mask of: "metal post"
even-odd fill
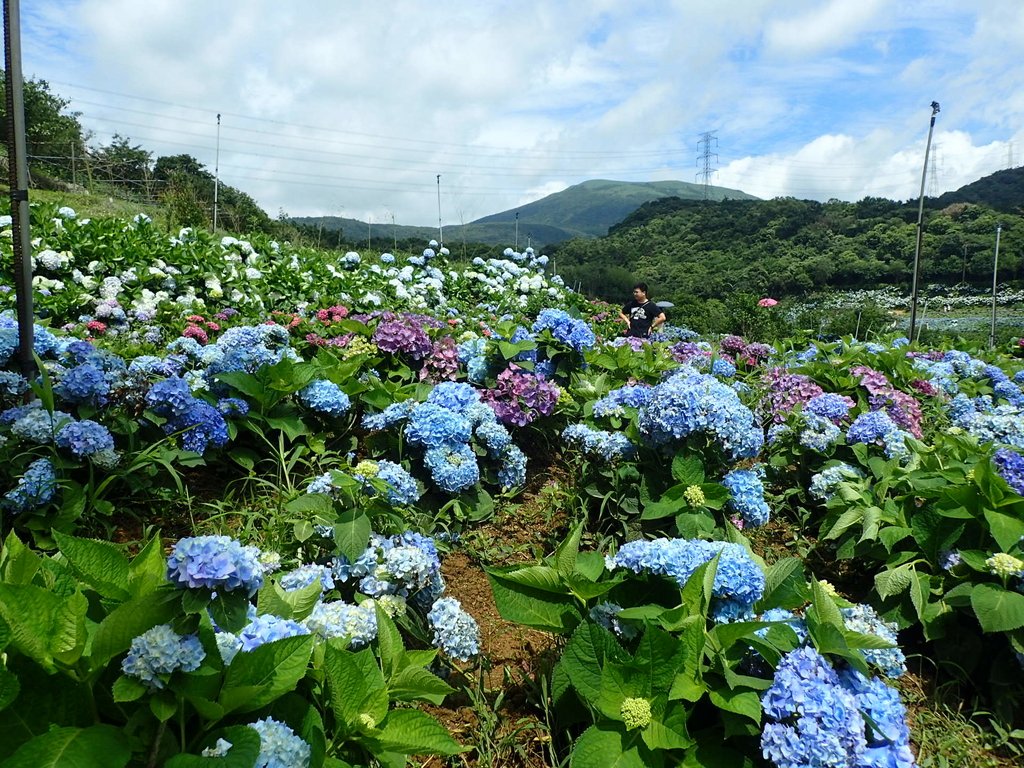
[[[368,241],[367,250],[369,254],[371,247],[372,220],[372,213],[368,217]]]
[[[6,107],[8,118],[8,131],[9,183],[11,204],[13,261],[19,346],[17,357],[22,374],[30,380],[35,377],[34,338],[30,222],[22,66],[21,61],[20,17],[18,0],[4,0],[4,37],[6,81]]]
[[[518,241],[519,219],[519,212],[517,211],[515,215],[515,241],[514,250],[518,252]]]
[[[393,212],[390,213],[393,227],[394,245],[394,252],[397,253],[397,228],[395,222],[395,216]]]
[[[998,260],[1001,229],[1001,223],[997,223],[996,231],[995,252],[994,259],[992,289],[992,302],[991,317],[990,340],[990,348],[994,348],[996,331],[997,283]]]
[[[439,233],[439,249],[443,244],[443,233],[441,217],[440,179],[441,175],[438,173],[436,177],[437,181],[437,191],[438,211]]]
[[[919,206],[917,226],[916,241],[912,280],[910,332],[908,338],[913,340],[917,316],[918,286],[920,263],[920,257],[923,234],[923,218],[924,196],[928,165],[928,159],[936,115],[940,110],[939,102],[933,101],[930,106],[932,110],[926,146],[919,199]]]
[[[216,233],[218,222],[218,199],[219,177],[219,150],[220,136],[221,114],[217,113],[217,120],[216,146],[215,155],[215,180],[213,210],[213,229]]]

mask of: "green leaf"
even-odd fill
[[[762,711],[760,699],[756,691],[720,689],[712,688],[709,692],[709,698],[713,704],[723,710],[735,713],[747,718],[760,726]]]
[[[368,544],[372,526],[370,519],[365,513],[359,510],[345,510],[339,517],[339,521],[334,527],[334,539],[339,553],[344,555],[350,562],[354,562],[365,550]]]
[[[150,593],[166,581],[166,559],[164,554],[160,537],[156,536],[150,540],[134,558],[129,562],[129,590],[133,598]]]
[[[313,583],[292,591],[283,589],[277,581],[266,584],[259,592],[257,602],[259,615],[270,614],[283,618],[301,621],[309,616],[322,594],[322,585],[320,580],[316,579]]]
[[[765,572],[766,583],[765,590],[759,604],[762,611],[770,608],[781,607],[792,609],[803,605],[808,599],[803,563],[799,558],[789,557],[778,560],[767,568]]]
[[[172,693],[166,691],[162,691],[157,694],[150,697],[148,701],[149,709],[159,722],[166,722],[172,718],[177,712],[178,708],[176,699]]]
[[[676,482],[684,486],[697,485],[704,483],[705,477],[705,473],[702,461],[698,457],[692,456],[687,456],[681,453],[677,453],[674,457],[672,462],[671,469],[672,475]]]
[[[368,683],[354,653],[344,650],[339,650],[329,644],[325,653],[324,666],[329,688],[331,708],[336,719],[352,727],[357,724],[361,705],[365,699],[368,691]]]
[[[562,633],[567,633],[576,627],[583,617],[575,599],[569,595],[560,595],[527,586],[504,578],[504,574],[487,570],[496,606],[501,616],[506,620],[541,630]]]
[[[334,503],[330,496],[322,493],[305,493],[288,502],[284,507],[288,512],[296,515],[311,516],[319,515],[324,517],[333,515]]]
[[[251,604],[247,595],[237,591],[232,592],[221,592],[211,599],[208,606],[211,619],[222,629],[229,632],[237,632],[249,623],[248,614]]]
[[[684,730],[682,732],[653,718],[651,722],[642,732],[642,738],[647,747],[653,750],[687,749],[696,742],[685,732],[685,719],[682,724]]]
[[[147,691],[146,686],[140,681],[134,678],[122,675],[115,681],[112,689],[113,695],[113,700],[118,703],[135,701],[141,698]]]
[[[1007,552],[1024,537],[1024,519],[1019,515],[1009,514],[991,509],[985,509],[984,516],[989,525],[991,534],[1002,551]]]
[[[5,539],[3,547],[0,551],[0,581],[10,584],[21,585],[29,584],[40,568],[42,558],[23,544],[12,530]]]
[[[390,680],[401,666],[404,660],[404,647],[401,635],[393,620],[388,616],[379,603],[375,603],[376,618],[378,631],[377,642],[382,669],[385,679]]]
[[[583,527],[582,521],[571,530],[569,534],[559,545],[554,554],[555,565],[559,575],[566,577],[576,572],[576,562],[579,552],[579,548]]]
[[[127,738],[117,729],[108,725],[97,725],[87,728],[58,727],[36,737],[19,747],[17,751],[1,764],[0,768],[122,768],[127,765],[132,754],[127,744]]]
[[[390,712],[381,727],[380,743],[386,750],[409,754],[455,755],[469,750],[453,739],[443,725],[426,713],[415,709],[397,709]]]
[[[971,594],[971,605],[984,632],[1011,631],[1024,626],[1024,594],[1007,590],[999,586],[984,583],[976,585]]]
[[[178,615],[178,592],[171,588],[145,594],[122,604],[104,618],[97,627],[93,638],[89,657],[91,670],[96,671],[105,666],[110,659],[128,650],[133,639],[153,627],[170,621]]]
[[[567,590],[557,569],[549,566],[539,565],[531,565],[503,571],[494,571],[495,575],[503,581],[513,583],[527,587],[552,593],[559,596],[566,596]]]
[[[51,640],[58,625],[63,602],[59,596],[34,585],[0,584],[0,615],[10,631],[10,643],[23,654],[50,671],[55,669]]]
[[[649,627],[640,640],[634,653],[636,668],[635,677],[642,678],[640,689],[646,699],[667,693],[673,683],[683,650],[679,640],[671,634],[656,627]]]
[[[104,597],[122,602],[129,598],[130,576],[129,562],[116,545],[107,542],[74,537],[54,531],[53,536],[61,552],[67,559],[76,576]]]
[[[845,625],[840,611],[832,597],[828,594],[817,580],[811,580],[812,603],[807,613],[813,616],[820,624],[832,626],[840,630],[844,629]]]
[[[180,754],[172,757],[164,764],[166,768],[251,768],[255,765],[261,750],[261,742],[258,732],[247,726],[232,726],[215,733],[205,740],[203,746],[214,746],[218,738],[222,738],[232,745],[224,757],[204,757],[188,754]]]
[[[647,763],[635,745],[627,745],[621,726],[597,724],[589,727],[579,738],[574,745],[570,758],[570,768],[648,768]]]
[[[909,588],[913,579],[912,566],[908,565],[881,571],[875,575],[874,581],[876,591],[883,600],[903,592]]]
[[[392,680],[389,685],[390,694],[395,700],[404,701],[424,700],[439,706],[450,693],[455,692],[453,688],[428,670],[420,666],[408,666],[401,669]]]
[[[4,667],[0,666],[0,712],[16,700],[20,692],[20,685],[18,677]]]
[[[615,639],[612,634],[600,626],[587,622],[579,625],[566,646],[559,664],[564,670],[570,682],[583,700],[594,702],[600,697],[602,689],[602,670],[607,660],[623,663],[628,661],[628,656]]]
[[[313,636],[306,635],[281,639],[258,647],[251,651],[239,652],[227,669],[219,702],[226,711],[252,712],[270,703],[279,697],[291,691],[305,675],[312,650]]]

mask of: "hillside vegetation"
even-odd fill
[[[587,293],[615,301],[627,295],[633,280],[644,279],[654,287],[658,298],[680,303],[692,299],[720,298],[739,292],[778,297],[797,296],[825,289],[875,288],[883,285],[910,286],[916,238],[917,206],[870,197],[855,203],[778,198],[766,201],[732,200],[710,203],[668,199],[645,204],[603,238],[571,241],[549,250],[561,275]],[[1019,214],[998,213],[986,205],[958,203],[926,213],[921,262],[922,282],[991,284],[996,225],[1002,223],[999,274],[1001,283],[1024,280],[1021,255],[1024,233],[1024,221]]]

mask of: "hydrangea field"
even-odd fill
[[[169,234],[148,218],[87,220],[68,207],[36,205],[32,221],[35,376],[20,371],[14,288],[0,285],[0,534],[0,766],[287,768],[414,765],[890,767],[932,766],[902,692],[910,675],[953,686],[1009,735],[1021,725],[1024,677],[1024,361],[1019,344],[1003,350],[925,349],[902,339],[701,337],[670,322],[650,340],[623,338],[617,309],[572,292],[532,249],[461,263],[434,241],[415,254],[341,253],[186,229]],[[489,603],[507,631],[544,640],[521,651],[523,679],[495,677],[486,636],[445,563],[457,556],[485,575]],[[539,746],[497,752],[487,729],[515,688]],[[482,535],[510,516],[536,526],[533,551]],[[477,728],[452,731],[452,702],[471,702]],[[0,217],[0,257],[12,275],[11,217]],[[762,301],[752,312],[784,312],[776,301]]]

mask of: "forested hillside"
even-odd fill
[[[616,302],[626,296],[633,281],[640,279],[650,282],[658,298],[677,302],[695,298],[720,298],[738,292],[780,297],[804,294],[821,289],[909,285],[915,248],[917,206],[870,197],[855,203],[779,198],[767,201],[727,200],[712,203],[667,199],[645,204],[604,237],[596,240],[575,239],[550,250],[561,275],[587,292]],[[991,284],[996,224],[1002,223],[999,275],[1001,283],[1023,280],[1024,217],[995,211],[988,206],[956,203],[939,210],[926,211],[921,265],[923,282]]]

